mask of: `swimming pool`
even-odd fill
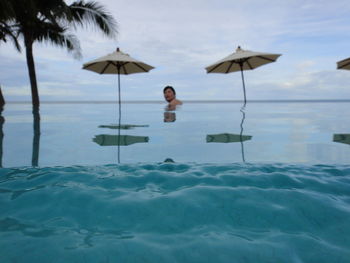
[[[132,142],[127,145],[118,145],[101,146],[95,138],[100,135],[118,136],[118,130],[107,127],[118,123],[118,108],[116,104],[42,104],[39,117],[33,118],[30,104],[7,104],[2,114],[5,120],[2,126],[3,135],[2,142],[2,167],[16,167],[32,165],[33,154],[37,166],[76,165],[96,165],[117,163],[162,162],[168,158],[178,162],[213,163],[280,163],[327,164],[349,164],[350,149],[349,144],[334,141],[334,136],[340,134],[350,136],[350,123],[346,115],[350,103],[303,103],[248,103],[243,111],[240,103],[187,103],[175,112],[164,112],[164,104],[123,104],[121,124],[140,126],[121,130],[120,135],[144,137],[143,141]],[[235,135],[227,138],[228,143],[215,141],[221,137],[212,137],[221,134]],[[241,135],[252,137],[247,140],[239,141]],[[172,122],[163,122],[168,117],[177,119]]]
[[[240,103],[185,103],[178,111],[166,112],[162,103],[128,103],[122,105],[121,129],[115,129],[118,124],[118,109],[116,104],[51,103],[42,105],[39,114],[32,114],[30,104],[7,104],[2,114],[0,145],[1,154],[0,185],[0,262],[333,262],[348,263],[350,256],[350,146],[347,141],[350,130],[350,124],[345,115],[350,103],[301,102],[289,103],[248,103],[244,109]]]

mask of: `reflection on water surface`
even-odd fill
[[[164,104],[123,104],[122,123],[118,123],[118,114],[115,104],[43,104],[39,111],[32,111],[30,104],[6,104],[1,112],[0,131],[0,164],[4,167],[68,165],[93,165],[117,163],[162,162],[167,159],[179,162],[214,163],[257,163],[266,162],[326,164],[333,163],[348,164],[350,159],[349,135],[350,123],[344,120],[342,113],[349,107],[349,102],[336,103],[332,102],[309,102],[305,103],[248,103],[243,109],[240,103],[186,103],[177,111],[164,111]]]

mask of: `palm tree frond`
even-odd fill
[[[18,52],[21,52],[21,47],[19,43],[17,38],[16,31],[12,30],[12,27],[5,23],[0,22],[0,41],[7,42],[7,38],[9,38],[14,45]]]
[[[72,53],[75,58],[81,58],[81,50],[80,46],[79,41],[75,35],[69,34],[66,33],[67,29],[62,27],[58,28],[54,25],[47,23],[45,29],[41,31],[43,33],[39,33],[35,35],[35,39],[39,42],[47,42],[52,44],[56,46],[59,46],[68,50],[68,52]]]
[[[114,38],[118,32],[117,27],[117,23],[111,14],[108,13],[104,8],[104,7],[97,3],[92,1],[90,2],[84,3],[84,1],[76,1],[70,5],[72,17],[71,23],[76,26],[76,25],[83,26],[87,23],[93,26],[95,26],[102,31],[105,35],[109,37]]]

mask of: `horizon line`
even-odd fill
[[[350,99],[266,99],[256,100],[247,100],[247,103],[258,103],[277,102],[275,103],[282,102],[287,102],[291,103],[296,102],[350,102]],[[76,100],[72,101],[66,100],[58,101],[41,101],[40,104],[75,104],[73,103],[80,104],[107,104],[118,103],[118,101],[104,100],[95,101],[91,100]],[[243,103],[243,100],[181,100],[185,103]],[[123,104],[153,104],[166,103],[165,101],[161,100],[127,100],[120,102]],[[13,104],[32,104],[32,101],[7,101],[4,103]]]

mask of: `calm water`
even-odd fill
[[[186,104],[175,112],[164,112],[164,104],[122,104],[122,112],[121,125],[142,126],[121,130],[119,134],[131,137],[130,145],[102,146],[92,140],[97,136],[96,141],[102,142],[101,135],[118,136],[118,130],[98,127],[118,124],[118,107],[114,104],[43,104],[37,117],[33,118],[30,105],[8,104],[2,114],[5,121],[2,125],[2,167],[32,166],[34,158],[34,165],[41,167],[63,165],[97,165],[119,163],[162,162],[169,157],[176,162],[215,163],[276,163],[331,164],[350,164],[350,121],[347,113],[350,107],[350,103],[248,103],[245,109],[241,111],[241,103],[205,104]],[[214,142],[219,138],[207,135],[234,134],[230,138],[237,142],[226,143]],[[346,134],[348,144],[333,141],[334,134]],[[240,133],[251,138],[240,143]],[[175,122],[164,122],[164,114],[168,118],[176,118]],[[137,136],[135,142],[132,136]]]
[[[8,104],[3,111],[0,134],[0,219],[0,262],[296,262],[350,262],[350,124],[347,114],[350,103],[249,103],[242,109],[240,103],[187,103],[176,111],[166,112],[163,104],[122,104],[121,129],[115,129],[119,124],[117,104],[42,104],[39,114],[32,114],[30,104]]]

